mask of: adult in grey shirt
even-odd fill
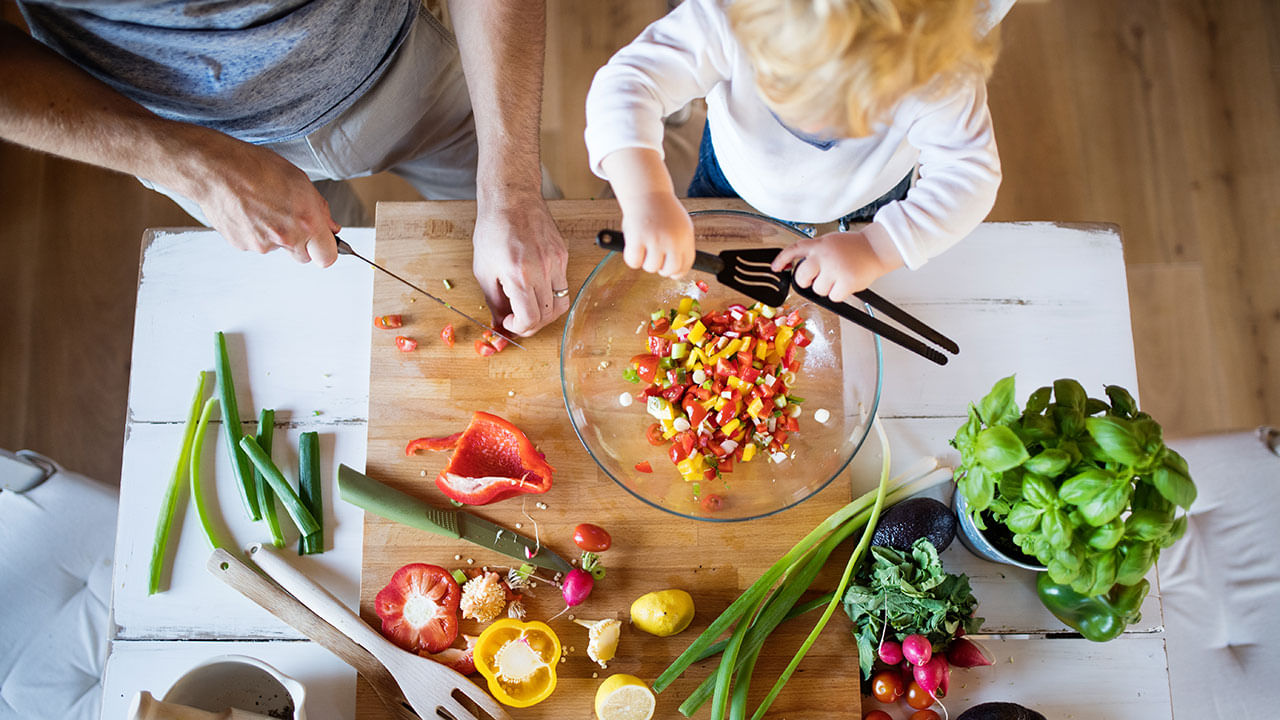
[[[528,336],[568,309],[564,244],[542,198],[538,142],[545,27],[545,4],[534,0],[455,0],[449,5],[457,40],[414,0],[19,0],[34,39],[11,25],[0,23],[0,137],[37,149],[131,174],[169,196],[237,248],[262,252],[285,248],[299,261],[331,264],[337,258],[333,236],[340,228],[312,181],[340,180],[386,170],[402,175],[429,199],[477,198],[473,267],[496,321],[512,332]]]

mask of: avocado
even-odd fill
[[[887,546],[907,553],[915,541],[922,537],[928,538],[940,554],[955,538],[956,522],[955,515],[947,505],[932,498],[920,497],[905,500],[892,506],[883,513],[872,537],[872,545]]]
[[[959,716],[956,720],[1046,720],[1044,715],[1040,713],[1015,703],[1003,702],[988,702],[971,707]]]

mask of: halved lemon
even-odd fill
[[[598,688],[595,699],[595,714],[599,720],[650,720],[655,710],[656,700],[654,694],[642,680],[632,675],[624,674],[615,674],[606,679]]]

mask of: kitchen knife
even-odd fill
[[[456,308],[448,302],[432,294],[372,261],[356,253],[350,245],[335,235],[335,240],[339,254],[352,256],[362,261],[413,289],[445,307],[474,324],[504,338],[513,345],[522,349],[526,348],[506,334]]]
[[[462,510],[437,508],[377,481],[341,463],[338,472],[338,484],[340,496],[343,500],[389,520],[454,539],[461,539],[534,565],[564,573],[571,571],[573,567],[555,552],[520,534]]]

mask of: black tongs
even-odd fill
[[[939,365],[945,365],[949,358],[937,349],[872,315],[844,302],[838,302],[795,284],[791,270],[772,271],[771,264],[781,248],[759,248],[742,250],[725,250],[718,254],[696,251],[693,269],[715,275],[719,283],[770,306],[780,306],[784,304],[792,288],[799,294],[814,303],[854,323]],[[871,290],[867,289],[854,294],[857,298],[951,354],[959,354],[959,346],[955,342]],[[605,229],[597,234],[597,245],[604,249],[622,252],[626,240],[620,231]]]

